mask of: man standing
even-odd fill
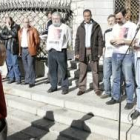
[[[106,98],[110,96],[111,96],[111,89],[112,83],[111,85],[112,81],[111,83],[112,79],[111,81],[112,77],[111,79],[112,73],[112,55],[114,46],[111,44],[110,43],[112,36],[112,27],[114,26],[115,22],[115,15],[109,15],[108,19],[107,19],[109,27],[110,28],[106,30],[104,34],[104,43],[105,41],[104,45],[105,44],[103,56],[104,60],[103,61],[103,77],[104,87],[104,91],[101,96],[101,98]]]
[[[48,31],[49,27],[52,23],[52,11],[50,11],[46,13],[48,19],[47,20],[47,25],[45,31],[41,34],[44,35],[48,35]],[[46,83],[50,83],[50,76],[48,71],[47,76],[47,78]],[[48,62],[46,62],[47,68],[48,66]]]
[[[92,15],[90,10],[87,9],[83,11],[84,20],[78,28],[76,37],[75,46],[75,54],[76,54],[75,58],[80,60],[80,72],[79,85],[79,89],[80,89],[77,95],[81,95],[85,93],[86,87],[86,83],[87,69],[88,63],[90,63],[91,71],[92,69],[93,81],[93,87],[95,92],[98,96],[101,95],[101,92],[99,88],[99,70],[98,66],[99,59],[102,53],[103,43],[103,41],[102,32],[99,24],[92,19]]]
[[[7,115],[7,111],[6,106],[4,94],[3,90],[2,81],[1,72],[0,74],[0,140],[6,140],[7,138],[7,128],[6,121],[5,119]],[[6,50],[3,44],[0,43],[0,66],[3,66],[6,56]]]
[[[29,86],[30,88],[34,86],[35,86],[35,76],[36,78],[35,71],[35,59],[37,54],[37,50],[39,46],[40,40],[38,31],[34,28],[35,27],[30,26],[30,23],[28,18],[25,18],[23,22],[23,27],[19,32],[19,54],[21,55],[23,63],[25,74],[25,83],[23,84],[29,84]]]
[[[137,102],[135,110],[131,115],[131,117],[133,120],[140,116],[140,31],[139,31],[136,37],[136,39],[134,45],[134,55],[135,57],[134,58],[135,62],[134,60],[135,64],[134,62],[135,66],[135,77],[136,85],[137,89],[136,87]],[[139,27],[138,28],[139,30]]]
[[[5,43],[6,51],[7,55],[6,60],[8,71],[7,78],[8,76],[9,80],[8,83],[10,84],[14,82],[16,79],[17,84],[20,84],[21,83],[21,79],[20,77],[21,75],[19,70],[18,59],[19,48],[18,45],[19,45],[18,42],[18,32],[20,28],[20,26],[15,23],[11,17],[7,17],[9,18],[6,18],[6,25],[3,29],[1,34],[0,34],[2,41],[3,39]]]
[[[47,19],[48,17],[47,21],[47,25],[45,31],[41,34],[44,35],[44,34],[48,35],[48,31],[49,27],[52,23],[52,11],[48,11],[50,12],[47,12]]]
[[[66,94],[68,93],[69,85],[68,79],[67,66],[67,47],[71,41],[71,32],[69,27],[65,24],[61,23],[61,14],[57,12],[54,12],[52,15],[52,24],[49,28],[48,33],[47,45],[48,55],[49,68],[50,80],[51,88],[47,91],[50,93],[51,93],[57,90],[58,76],[58,68],[59,66],[61,71],[62,77],[62,94]]]
[[[120,101],[120,86],[122,82],[122,81],[124,78],[125,85],[125,89],[127,96],[127,103],[125,107],[125,109],[129,109],[133,108],[133,103],[134,85],[133,66],[133,53],[130,49],[127,53],[122,63],[121,67],[117,68],[119,67],[121,62],[135,34],[136,26],[135,24],[129,21],[126,21],[126,11],[124,8],[120,8],[115,11],[116,20],[117,24],[113,26],[113,33],[111,43],[115,48],[114,49],[112,58],[113,70],[113,82],[112,95],[112,99],[105,104],[107,104],[109,105],[117,103]],[[123,79],[121,77],[123,73]]]

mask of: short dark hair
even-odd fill
[[[85,12],[89,12],[91,16],[92,14],[91,10],[87,9],[86,8],[83,12],[83,16]]]
[[[126,14],[127,13],[125,8],[123,7],[119,7],[121,8],[117,8],[115,11],[115,15],[121,12],[124,17]]]
[[[53,14],[53,11],[47,11],[46,14],[47,17],[49,14]]]
[[[112,17],[116,18],[115,17],[115,15],[114,14],[110,14],[107,19],[107,20],[111,18]]]
[[[5,18],[8,19],[12,22],[14,22],[13,18],[9,16]]]

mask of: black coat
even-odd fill
[[[92,61],[98,61],[99,59],[98,55],[99,56],[100,54],[100,56],[102,55],[102,51],[103,47],[104,46],[102,33],[101,28],[99,24],[93,20],[92,19],[93,23],[91,38],[91,56]],[[77,33],[75,43],[75,54],[78,55],[79,55],[79,61],[84,62],[86,57],[86,53],[85,40],[85,31],[84,20],[79,27],[78,26]]]
[[[14,23],[13,24],[11,27],[11,30],[10,30],[5,26],[2,31],[2,33],[0,33],[0,37],[4,42],[6,49],[9,49],[10,50],[12,54],[17,55],[19,53],[19,49],[18,36],[18,32],[20,28],[20,26]],[[12,37],[9,37],[10,36]]]
[[[42,34],[42,35],[47,34],[48,36],[48,29],[51,24],[52,24],[52,20],[49,20],[48,22],[45,30]]]

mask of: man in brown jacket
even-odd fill
[[[29,84],[29,86],[30,88],[34,86],[35,86],[35,58],[37,54],[37,50],[39,46],[40,41],[39,37],[39,33],[38,32],[34,27],[30,26],[30,23],[28,18],[25,18],[23,22],[23,28],[20,30],[18,35],[19,39],[19,54],[21,55],[23,63],[25,74],[25,81],[24,85]]]
[[[98,96],[102,93],[101,92],[99,88],[99,78],[98,72],[99,74],[98,65],[99,59],[102,53],[103,43],[103,41],[102,32],[99,24],[92,19],[92,14],[90,10],[88,9],[87,9],[83,11],[84,20],[78,28],[75,43],[75,58],[80,60],[80,70],[79,85],[79,89],[80,89],[77,95],[81,95],[85,93],[86,89],[86,85],[87,67],[89,62],[91,69],[93,77],[93,87],[95,92]]]

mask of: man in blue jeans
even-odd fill
[[[112,55],[114,46],[110,44],[110,41],[112,37],[112,27],[114,26],[115,22],[115,15],[109,15],[107,19],[109,27],[110,28],[106,30],[104,34],[104,40],[105,44],[103,57],[104,57],[103,70],[103,77],[104,87],[104,91],[100,97],[102,98],[106,98],[110,96],[111,96],[111,89],[112,83],[111,85],[112,81],[111,83],[112,79],[111,77],[112,75]]]
[[[136,87],[137,102],[135,110],[131,115],[131,117],[133,120],[140,116],[140,31],[139,31],[136,38],[134,45],[134,55],[135,53],[134,57],[135,55],[134,60],[135,64],[134,62],[135,66],[135,75],[136,85],[137,89]]]
[[[113,51],[112,61],[113,67],[113,80],[112,95],[112,99],[105,104],[111,105],[120,102],[120,98],[121,94],[120,95],[121,79],[123,73],[123,77],[125,84],[125,90],[127,97],[127,103],[125,107],[125,109],[132,109],[133,107],[133,102],[134,86],[133,67],[133,54],[131,50],[128,51],[124,59],[120,68],[118,69],[117,69],[120,65],[121,61],[129,46],[135,34],[136,26],[135,24],[129,21],[126,21],[126,17],[125,19],[126,14],[126,10],[124,8],[120,8],[115,11],[115,15],[117,24],[113,26],[113,33],[111,43],[115,47]]]
[[[15,23],[11,17],[7,17],[6,20],[6,25],[3,29],[1,34],[0,35],[1,39],[4,40],[5,45],[6,49],[6,53],[7,55],[6,59],[7,69],[8,67],[8,72],[7,76],[9,79],[8,83],[10,84],[16,81],[18,85],[19,84],[21,83],[21,79],[20,77],[21,75],[19,70],[18,59],[19,48],[18,45],[18,32],[20,28],[20,26]]]

